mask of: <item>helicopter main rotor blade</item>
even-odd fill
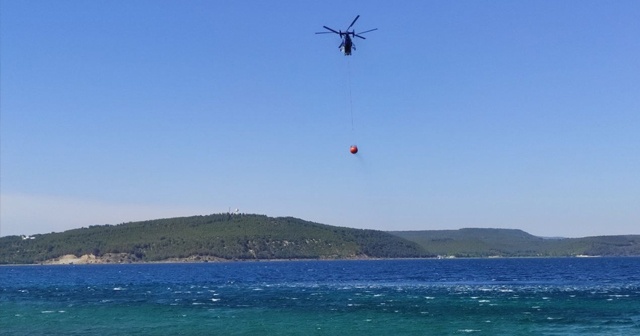
[[[341,33],[333,29],[326,26],[324,26],[322,27],[334,33],[341,35]]]
[[[353,34],[353,36],[363,39],[367,39],[366,38],[357,34]]]
[[[370,32],[377,30],[379,29],[375,28],[373,29],[372,29],[362,32],[361,32],[357,34],[362,34]]]
[[[353,21],[349,26],[347,29],[348,30],[353,26],[358,19],[360,15],[357,15],[355,19]]]

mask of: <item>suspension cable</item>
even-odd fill
[[[351,78],[350,59],[351,58],[347,57],[348,76],[349,96],[350,109],[351,123],[351,127],[353,133],[354,131],[354,121],[353,104],[352,93]]]

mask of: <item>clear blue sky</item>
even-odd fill
[[[138,220],[225,212],[230,209],[273,216],[291,216],[332,225],[388,230],[456,229],[466,227],[518,228],[536,235],[578,237],[594,235],[640,234],[640,1],[185,1],[1,1],[0,97],[1,235],[44,233],[97,224],[114,224]],[[375,28],[348,58],[339,53],[337,35],[314,35],[323,25],[342,30],[359,14],[355,32]],[[353,143],[361,149],[356,156],[348,152]]]

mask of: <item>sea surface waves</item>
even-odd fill
[[[557,258],[417,260],[299,261],[197,263],[189,264],[70,265],[52,266],[0,266],[0,335],[314,335],[584,335],[640,335],[640,258],[624,258]]]

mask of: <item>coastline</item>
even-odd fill
[[[69,254],[37,263],[29,264],[0,264],[0,267],[5,266],[49,266],[72,265],[112,265],[135,264],[156,264],[189,263],[211,263],[250,262],[280,262],[303,261],[337,261],[374,260],[452,260],[479,259],[530,259],[581,258],[600,258],[608,256],[592,255],[552,256],[529,256],[507,257],[503,256],[471,257],[440,256],[436,257],[414,258],[383,258],[363,256],[356,256],[349,258],[311,258],[305,259],[301,258],[283,259],[227,259],[210,256],[192,256],[184,258],[170,258],[162,260],[148,261],[138,259],[133,255],[125,253],[112,254],[112,253],[101,256],[96,256],[92,254],[86,254],[79,257],[72,254]],[[635,257],[633,256],[610,256],[613,257]]]

